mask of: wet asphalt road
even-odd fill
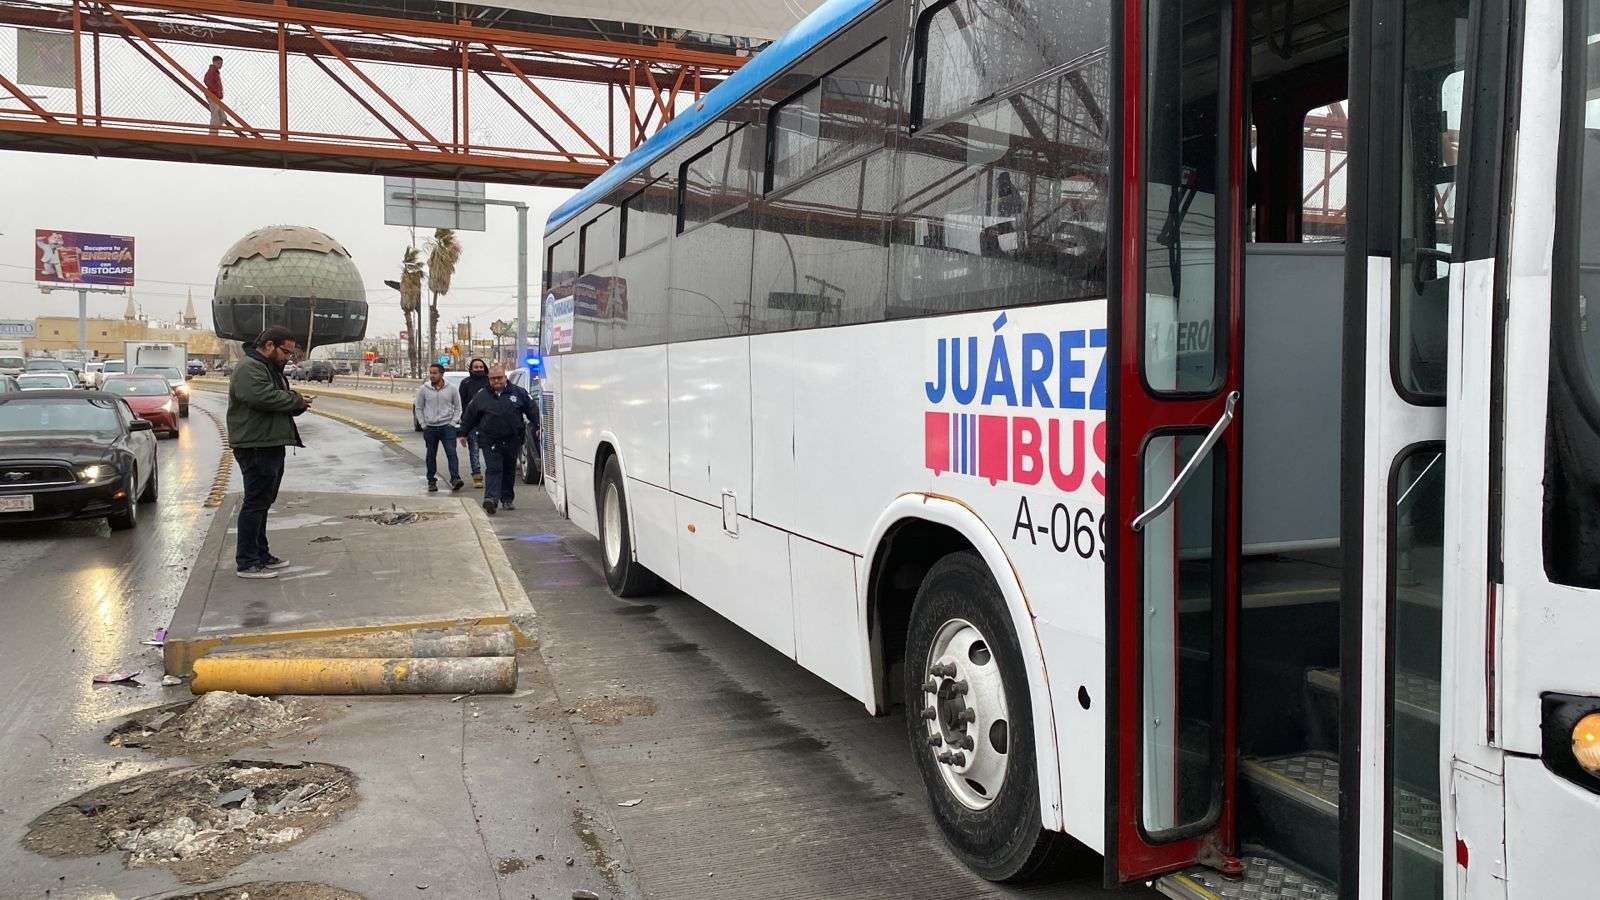
[[[185,687],[161,688],[161,651],[139,644],[168,622],[212,513],[202,505],[215,475],[221,448],[218,429],[199,407],[207,401],[197,396],[178,438],[159,441],[160,501],[142,506],[139,526],[128,532],[112,532],[103,520],[0,526],[0,584],[6,585],[0,608],[0,821],[31,818],[43,798],[62,798],[111,777],[126,777],[150,766],[138,759],[109,760],[99,751],[105,723],[142,708],[187,697]],[[137,669],[143,686],[92,685],[92,674]]]
[[[1016,893],[975,880],[950,855],[929,823],[897,720],[868,718],[857,705],[687,597],[671,593],[639,605],[613,600],[597,576],[594,544],[531,497],[528,508],[494,522],[544,624],[544,661],[529,660],[519,695],[453,705],[438,697],[359,700],[321,734],[317,758],[364,765],[370,797],[352,819],[309,842],[247,865],[238,875],[327,878],[376,896],[566,896],[579,885],[601,888],[601,896],[745,896],[876,897],[930,893],[952,897],[1101,897],[1094,873]],[[186,687],[160,688],[160,651],[138,644],[168,621],[213,514],[202,505],[220,458],[219,430],[205,411],[224,412],[222,395],[198,390],[181,437],[160,442],[162,500],[145,508],[137,530],[112,534],[102,521],[0,528],[0,777],[0,868],[13,872],[18,896],[156,896],[171,884],[156,871],[120,872],[114,854],[66,864],[35,857],[15,844],[29,819],[85,790],[173,763],[105,747],[103,734],[130,712],[190,698]],[[389,429],[404,440],[398,446],[322,416],[299,420],[308,448],[289,458],[284,489],[408,495],[422,491],[421,436],[411,431],[408,409],[321,398],[317,405]],[[506,859],[563,858],[583,822],[596,821],[607,835],[614,816],[618,845],[611,851],[639,881],[609,884],[592,869],[536,866],[512,876],[497,873]],[[661,712],[608,726],[539,722],[526,714],[538,700],[558,708],[619,691],[649,695]],[[142,669],[142,687],[92,686],[93,673]],[[284,746],[267,755],[292,760],[307,750]],[[622,798],[649,798],[637,808],[618,809]],[[412,884],[432,881],[427,895]]]

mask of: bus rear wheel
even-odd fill
[[[963,862],[984,878],[1000,882],[1030,881],[1055,872],[1068,840],[1062,835],[1042,828],[1029,689],[1020,650],[1001,591],[978,554],[968,551],[948,555],[929,568],[914,601],[906,643],[905,672],[906,717],[911,751],[924,782],[935,818],[948,843]]]
[[[631,597],[652,594],[659,590],[659,578],[634,558],[625,490],[619,464],[614,455],[607,459],[597,490],[597,507],[603,566],[610,589],[617,597]]]

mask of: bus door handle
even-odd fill
[[[1134,532],[1139,532],[1151,521],[1170,507],[1186,484],[1198,470],[1200,465],[1218,442],[1234,419],[1236,405],[1240,398],[1240,391],[1234,390],[1227,395],[1222,415],[1209,431],[1190,459],[1158,500],[1133,520],[1130,527]]]

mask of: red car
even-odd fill
[[[154,430],[175,437],[179,435],[179,406],[166,379],[158,374],[121,374],[107,378],[101,390],[120,396],[140,418],[150,421]]]

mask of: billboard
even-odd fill
[[[134,241],[133,237],[36,229],[35,281],[91,285],[128,286],[134,285]]]
[[[22,320],[0,319],[0,338],[10,339],[35,337],[35,323],[30,320]]]

